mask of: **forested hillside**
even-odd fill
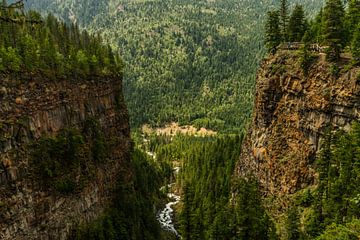
[[[155,151],[158,161],[162,162],[164,166],[180,161],[180,172],[177,181],[177,187],[182,189],[182,204],[178,219],[178,226],[183,240],[224,239],[277,239],[274,225],[261,203],[261,197],[257,180],[247,181],[240,179],[236,179],[232,177],[234,169],[240,150],[240,145],[242,141],[242,136],[203,137],[177,136],[172,138],[164,136],[152,137],[151,142],[151,150]]]
[[[43,17],[38,13],[30,10],[26,15],[22,15],[19,11],[9,11],[5,8],[0,10],[0,30],[2,34],[0,36],[0,71],[13,75],[18,75],[23,74],[32,75],[40,73],[50,78],[70,76],[76,78],[82,77],[90,75],[93,77],[100,76],[104,77],[109,76],[121,76],[122,64],[118,54],[115,54],[110,47],[103,46],[100,36],[96,35],[90,35],[86,30],[81,30],[74,24],[70,25],[60,22],[52,15]]]
[[[120,52],[126,64],[124,89],[133,127],[147,122],[157,126],[172,121],[183,123],[194,123],[216,129],[233,128],[240,129],[249,117],[252,107],[255,70],[264,54],[263,41],[263,24],[267,10],[279,5],[279,1],[234,1],[230,0],[216,1],[111,1],[106,3],[102,1],[56,1],[52,2],[29,0],[27,6],[47,12],[52,12],[67,21],[74,21],[91,31],[98,31],[102,33],[103,39]],[[322,1],[308,1],[302,2],[310,13],[322,5]]]

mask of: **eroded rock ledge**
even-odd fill
[[[0,239],[66,239],[76,224],[90,221],[99,216],[108,205],[115,182],[120,170],[125,169],[129,160],[130,138],[129,134],[128,113],[123,99],[121,77],[103,79],[67,80],[47,80],[34,78],[30,80],[14,80],[6,76],[0,76],[0,235]],[[114,146],[109,154],[109,158],[97,168],[91,181],[79,192],[68,195],[60,194],[45,188],[39,182],[32,169],[28,148],[31,143],[43,136],[55,136],[64,128],[83,128],[85,121],[90,118],[94,118],[98,120],[102,132],[107,140]]]
[[[328,125],[337,128],[349,129],[352,121],[360,119],[360,68],[352,68],[347,71],[345,65],[341,67],[340,73],[336,78],[331,71],[331,66],[319,58],[311,68],[308,76],[304,76],[300,66],[299,59],[294,52],[281,52],[274,56],[264,60],[258,72],[256,86],[256,98],[252,126],[246,138],[236,171],[239,176],[246,176],[253,173],[259,180],[266,195],[275,195],[279,196],[293,193],[302,188],[312,184],[316,184],[316,173],[312,167],[316,154],[320,147],[322,136]]]

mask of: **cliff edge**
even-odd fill
[[[237,165],[236,171],[237,175],[245,177],[252,173],[259,180],[265,195],[285,196],[309,185],[316,184],[318,178],[313,166],[317,151],[320,149],[321,140],[325,130],[330,126],[348,130],[352,121],[360,119],[360,68],[350,66],[347,58],[342,58],[342,62],[338,66],[332,65],[324,61],[324,57],[320,53],[314,61],[306,77],[300,67],[300,60],[295,51],[280,51],[275,55],[264,59],[257,75],[255,105],[251,127],[244,142],[240,159]]]
[[[78,80],[70,79],[51,80],[33,77],[29,79],[18,79],[5,75],[0,75],[0,100],[0,239],[66,239],[74,228],[79,224],[90,222],[98,217],[109,204],[118,175],[125,172],[129,163],[130,139],[128,116],[122,93],[122,82],[119,76]]]

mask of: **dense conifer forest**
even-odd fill
[[[267,10],[279,6],[278,1],[235,1],[231,0],[217,1],[194,1],[190,0],[160,1],[99,1],[95,0],[83,1],[71,0],[55,2],[28,0],[28,6],[46,12],[52,12],[66,21],[75,21],[91,32],[101,32],[104,40],[120,52],[125,64],[124,89],[133,127],[148,123],[155,125],[161,125],[172,121],[197,124],[219,130],[238,130],[243,128],[249,119],[252,110],[256,68],[265,53],[263,41],[263,25]],[[294,1],[287,7],[292,8],[294,2],[304,3],[307,13],[311,14],[322,5],[322,1],[306,0],[308,1]]]
[[[345,239],[358,239],[360,234],[360,221],[359,202],[360,191],[358,183],[359,179],[359,163],[360,129],[359,123],[354,123],[350,132],[346,133],[342,131],[334,131],[330,128],[328,129],[323,142],[323,147],[316,161],[316,169],[319,174],[319,182],[315,188],[310,187],[297,194],[287,212],[287,219],[286,223],[287,239],[315,239],[322,240]]]
[[[177,186],[182,192],[182,204],[178,219],[178,225],[182,238],[186,240],[217,239],[276,239],[275,227],[272,221],[261,204],[261,196],[256,180],[246,181],[242,179],[233,179],[234,168],[241,149],[242,136],[194,137],[178,135],[172,139],[164,136],[153,137],[151,147],[156,154],[157,160],[171,165],[175,162],[180,162],[180,172],[177,178]]]
[[[78,26],[74,24],[69,25],[58,21],[53,15],[42,17],[39,13],[32,11],[22,14],[21,8],[15,8],[8,10],[5,5],[0,5],[0,15],[2,20],[0,20],[0,71],[5,73],[34,75],[35,74],[41,74],[51,78],[59,77],[62,78],[68,76],[77,77],[94,76],[117,76],[121,75],[122,69],[122,63],[118,54],[115,54],[110,47],[103,46],[103,41],[99,35],[92,35],[84,30],[80,30]]]
[[[301,50],[302,62],[304,69],[308,68],[311,61],[310,50],[326,53],[327,60],[334,63],[335,72],[342,53],[349,54],[352,58],[351,64],[356,65],[360,63],[360,43],[359,39],[360,31],[360,2],[356,0],[347,1],[347,5],[340,0],[327,0],[323,9],[319,11],[314,19],[307,17],[305,13],[303,5],[297,4],[291,13],[282,6],[278,10],[268,11],[265,29],[265,41],[268,51],[273,54],[280,48],[285,49],[291,49],[295,47],[296,50]],[[301,43],[298,47],[294,42]],[[349,56],[343,55],[344,59]],[[311,44],[313,44],[313,49],[311,49]]]
[[[117,187],[114,193],[112,204],[96,221],[90,224],[79,225],[74,231],[70,239],[83,240],[90,240],[88,239],[101,240],[132,239],[139,239],[155,240],[162,239],[161,236],[160,226],[156,220],[154,210],[154,204],[159,204],[160,200],[163,196],[159,190],[165,176],[161,175],[158,166],[152,162],[150,158],[143,152],[138,149],[134,149],[131,156],[131,163],[133,176],[132,181],[123,177],[118,180]],[[119,175],[125,176],[128,174],[124,172]]]
[[[173,120],[182,124],[189,123],[233,134],[227,134],[209,137],[181,136],[149,136],[149,145],[140,150],[145,136],[136,136],[130,164],[134,175],[131,182],[120,178],[112,206],[95,222],[74,229],[72,239],[166,239],[155,218],[156,210],[166,197],[159,189],[176,177],[176,188],[181,193],[182,199],[176,212],[176,226],[184,240],[221,239],[279,239],[278,227],[264,205],[259,185],[255,178],[241,179],[234,177],[234,168],[239,156],[246,126],[251,114],[256,70],[267,49],[269,54],[274,54],[283,44],[301,42],[298,52],[305,72],[312,63],[312,44],[318,44],[327,55],[327,60],[334,63],[334,74],[337,70],[336,63],[344,53],[351,53],[352,66],[360,63],[360,4],[358,0],[349,0],[346,6],[339,0],[327,0],[322,10],[316,15],[313,10],[322,7],[322,1],[296,1],[305,5],[295,5],[286,1],[132,1],[68,1],[28,1],[28,7],[35,7],[45,12],[52,11],[68,23],[59,22],[52,14],[45,17],[30,10],[24,15],[1,8],[1,17],[10,21],[0,21],[0,71],[5,74],[43,74],[50,78],[61,77],[122,76],[124,69],[126,98],[134,129],[147,122],[157,127]],[[357,239],[360,234],[359,206],[360,202],[359,174],[360,124],[354,123],[350,133],[329,130],[324,139],[321,151],[315,162],[319,178],[318,186],[306,189],[294,197],[286,213],[286,239]],[[43,157],[39,151],[37,155],[44,164],[53,161]],[[175,176],[173,169],[174,163],[180,166],[179,176]],[[145,153],[146,149],[156,154],[156,160]],[[125,66],[119,56],[124,59]]]

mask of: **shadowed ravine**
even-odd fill
[[[175,228],[173,220],[173,214],[174,210],[172,207],[177,204],[178,204],[181,198],[180,196],[173,193],[173,187],[176,183],[172,183],[170,184],[162,187],[162,189],[167,187],[168,190],[169,188],[169,194],[168,192],[167,196],[171,201],[166,204],[164,209],[163,209],[158,213],[157,218],[162,228],[173,233],[178,237],[176,238],[182,239],[180,235],[176,229]],[[173,169],[175,174],[176,174],[181,170],[177,167]]]
[[[180,235],[176,229],[175,228],[173,220],[173,214],[174,210],[172,207],[177,204],[178,204],[181,198],[179,195],[175,194],[174,188],[173,187],[175,184],[176,178],[175,178],[173,183],[163,186],[159,189],[162,191],[166,190],[168,199],[170,200],[161,211],[159,211],[157,215],[157,219],[160,224],[160,225],[164,230],[169,231],[176,235],[177,239],[182,239]],[[156,159],[156,155],[155,153],[150,151],[146,151],[146,154],[151,157],[151,158]],[[177,176],[180,170],[180,167],[174,167],[173,170],[175,177]],[[143,140],[145,144],[149,141],[145,137]]]
[[[172,206],[177,204],[180,200],[180,196],[176,195],[172,193],[168,193],[168,198],[172,200],[171,202],[167,203],[164,209],[160,211],[157,217],[158,220],[162,228],[169,231],[173,232],[177,237],[181,238],[179,234],[175,228],[174,225],[172,218],[173,218],[173,211]]]

